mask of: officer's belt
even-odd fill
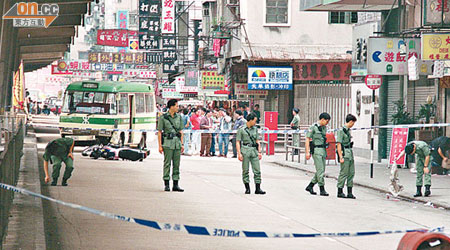
[[[255,146],[251,143],[247,144],[243,144],[243,146],[252,147],[256,148],[258,146]]]
[[[344,146],[343,147],[347,149],[349,149],[353,148],[353,146],[351,143],[350,145]]]
[[[326,144],[322,144],[324,145],[314,145],[315,148],[325,148],[329,145]]]

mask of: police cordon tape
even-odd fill
[[[437,123],[433,124],[416,124],[394,125],[389,125],[375,126],[359,128],[352,128],[351,130],[355,131],[362,130],[380,129],[399,128],[416,128],[439,127],[450,127],[450,123]],[[152,129],[129,129],[107,128],[94,128],[72,127],[63,127],[66,129],[80,129],[90,131],[96,131],[129,132],[158,132],[158,130]],[[294,129],[286,130],[270,130],[260,129],[259,132],[261,134],[306,134],[309,130],[292,130]],[[198,133],[224,134],[232,134],[237,132],[237,130],[188,130],[184,129],[182,133],[189,133],[193,134]],[[63,128],[58,126],[40,123],[31,123],[32,126],[50,128]],[[331,129],[326,132],[335,132],[339,129]],[[86,123],[82,125],[87,125]]]
[[[224,228],[210,228],[202,226],[195,226],[180,224],[166,223],[118,215],[79,205],[54,199],[31,191],[6,184],[0,182],[0,188],[25,195],[44,199],[65,206],[94,214],[116,220],[137,224],[161,231],[166,231],[184,233],[195,235],[221,237],[226,237],[235,238],[239,237],[252,238],[304,238],[327,237],[345,237],[368,236],[406,233],[411,232],[444,232],[444,227],[438,227],[430,230],[424,229],[397,230],[377,231],[344,232],[326,233],[278,233],[262,231],[233,230]]]

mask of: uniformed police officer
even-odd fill
[[[249,175],[249,167],[250,163],[251,163],[254,176],[255,186],[256,187],[255,194],[265,194],[266,192],[260,189],[261,181],[260,161],[262,157],[260,144],[259,139],[259,134],[256,125],[257,121],[257,117],[254,113],[250,113],[247,117],[246,125],[240,128],[237,133],[236,142],[237,151],[239,160],[242,161],[242,172],[243,180],[245,187],[245,194],[250,194]]]
[[[337,149],[338,157],[340,164],[340,172],[337,185],[338,189],[337,198],[350,198],[355,199],[356,197],[352,194],[353,180],[355,173],[354,159],[352,147],[353,147],[353,142],[351,142],[351,135],[350,130],[354,125],[357,120],[355,116],[349,113],[346,117],[346,121],[345,126],[338,130],[336,144],[337,142]],[[343,192],[343,188],[346,182],[347,184],[347,197]]]
[[[313,189],[314,185],[318,183],[320,190],[320,196],[326,196],[330,195],[326,191],[324,185],[325,185],[324,180],[326,158],[327,154],[326,149],[327,148],[326,137],[327,128],[326,127],[332,117],[327,113],[322,113],[319,117],[319,121],[311,126],[306,136],[306,141],[305,145],[306,153],[306,159],[309,160],[313,156],[316,172],[310,183],[305,190],[309,192],[313,195],[317,194]]]
[[[291,129],[296,130],[300,129],[299,128],[300,121],[299,110],[298,108],[294,108],[293,110],[293,114],[294,116],[290,124],[291,128]],[[293,146],[298,147],[300,146],[300,141],[299,134],[293,134]],[[298,149],[295,149],[294,151],[294,155],[298,155]]]
[[[184,149],[183,138],[183,123],[181,115],[178,112],[178,101],[175,99],[170,99],[167,104],[168,112],[159,118],[157,130],[158,130],[159,153],[164,153],[164,159],[163,178],[165,186],[164,191],[170,191],[170,168],[173,164],[172,173],[173,186],[172,191],[183,192],[184,190],[179,187],[178,183],[180,176],[179,168],[180,164],[180,157],[181,153]]]
[[[431,193],[431,172],[429,167],[430,159],[431,152],[429,146],[426,142],[420,141],[413,141],[408,143],[405,147],[404,151],[398,156],[396,160],[400,159],[405,153],[409,155],[417,155],[416,169],[417,169],[416,181],[416,185],[417,191],[414,197],[418,197],[422,196],[422,186],[424,181],[426,186],[425,195],[427,198]]]
[[[49,183],[50,179],[48,171],[48,162],[50,161],[53,165],[52,178],[53,180],[51,184],[52,186],[56,186],[60,173],[60,169],[63,161],[65,164],[65,169],[63,178],[62,182],[62,186],[68,186],[67,181],[71,176],[73,169],[73,165],[74,155],[73,157],[74,140],[70,138],[59,138],[52,141],[46,146],[44,156],[43,154],[44,163],[45,183]]]

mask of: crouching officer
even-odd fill
[[[339,129],[337,133],[337,153],[340,164],[340,172],[337,185],[338,190],[337,197],[340,198],[347,198],[356,199],[356,197],[352,194],[353,180],[355,173],[354,159],[352,147],[353,147],[353,143],[351,140],[351,135],[350,130],[354,125],[357,120],[355,116],[349,113],[346,117],[346,122],[343,128]],[[343,187],[347,181],[347,197],[343,192]]]
[[[50,179],[48,171],[48,166],[49,160],[53,166],[52,177],[52,181],[51,186],[56,186],[60,174],[60,170],[63,162],[65,163],[65,169],[63,178],[62,182],[62,186],[67,186],[67,180],[70,178],[73,171],[73,162],[74,158],[73,156],[74,140],[70,138],[59,138],[52,141],[46,146],[44,156],[43,154],[44,163],[45,183],[49,183]]]
[[[309,160],[312,156],[314,160],[314,164],[316,169],[316,173],[310,183],[305,190],[309,192],[313,195],[317,194],[313,189],[314,185],[318,182],[320,189],[320,196],[329,196],[325,189],[324,184],[325,186],[324,179],[326,158],[327,154],[326,149],[328,145],[326,142],[326,125],[330,122],[331,116],[327,113],[322,113],[319,117],[319,121],[311,126],[306,136],[306,141],[305,145],[306,153],[306,159]]]
[[[416,185],[417,191],[414,197],[418,197],[422,196],[422,186],[424,181],[426,186],[425,195],[427,198],[431,193],[431,172],[429,167],[430,159],[430,154],[431,154],[429,146],[426,142],[420,141],[412,141],[406,145],[405,149],[399,155],[396,160],[397,161],[405,154],[412,155],[417,154],[417,158],[416,167],[417,171],[416,180]]]
[[[179,167],[180,165],[180,156],[182,151],[184,151],[183,136],[182,131],[184,128],[181,115],[177,114],[179,108],[177,99],[170,99],[167,104],[168,112],[165,114],[159,117],[157,131],[158,129],[158,134],[159,152],[164,155],[163,179],[164,181],[165,187],[164,191],[170,191],[170,171],[171,165],[173,166],[172,171],[173,186],[172,191],[183,192],[185,191],[178,186],[180,175]]]
[[[259,140],[259,135],[256,125],[257,119],[256,114],[252,113],[247,116],[247,121],[246,125],[240,128],[237,133],[236,139],[236,143],[238,158],[242,163],[242,172],[243,180],[245,187],[245,194],[250,194],[249,175],[249,164],[251,163],[254,176],[255,186],[256,187],[255,194],[260,194],[264,195],[266,192],[260,189],[261,181],[260,160],[262,159],[261,148]]]

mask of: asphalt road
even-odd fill
[[[262,187],[268,193],[263,196],[253,194],[245,196],[241,176],[240,164],[236,159],[188,157],[182,157],[182,164],[180,186],[186,190],[184,193],[163,192],[162,169],[162,157],[156,150],[152,150],[151,156],[142,162],[94,160],[81,156],[82,147],[76,147],[75,160],[75,170],[68,187],[56,186],[43,186],[42,192],[54,198],[116,214],[157,221],[193,225],[247,230],[295,233],[338,232],[430,228],[441,226],[450,226],[450,215],[448,211],[427,207],[422,204],[388,200],[384,194],[369,189],[355,188],[356,200],[336,198],[336,182],[330,179],[326,180],[329,197],[311,196],[303,190],[311,177],[303,172],[266,163],[262,165],[263,182]],[[47,248],[52,249],[276,249],[396,249],[403,234],[337,238],[259,239],[237,238],[222,238],[189,235],[175,232],[163,232],[134,224],[110,219],[48,202],[44,202]],[[41,157],[46,144],[51,140],[59,137],[56,129],[37,129],[39,157]]]

